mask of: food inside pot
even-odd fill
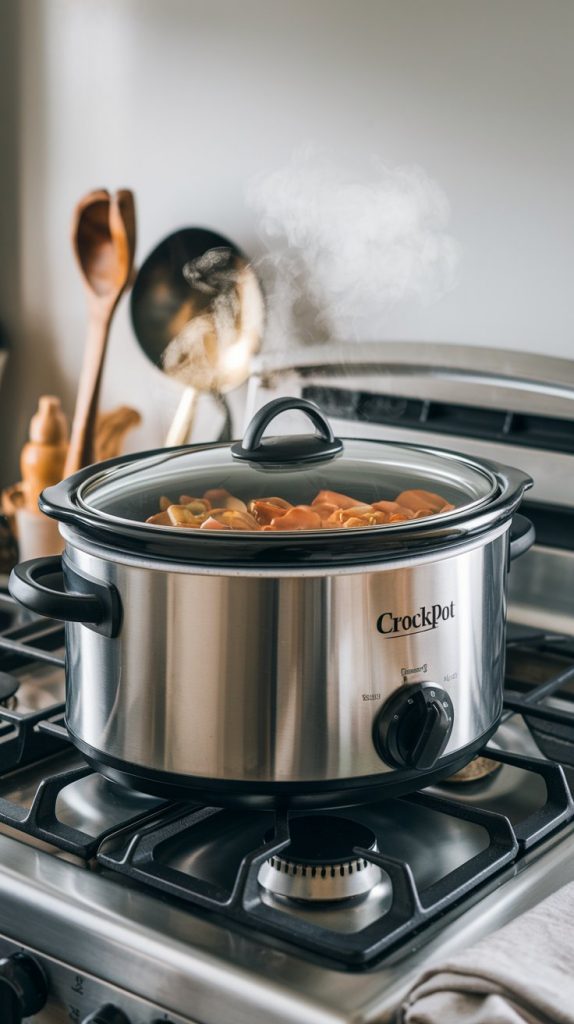
[[[382,500],[367,504],[345,494],[328,490],[320,490],[309,504],[293,504],[283,498],[274,496],[254,499],[245,502],[224,489],[210,489],[200,497],[181,495],[177,503],[166,497],[160,498],[160,510],[145,520],[151,525],[192,529],[238,531],[298,531],[366,527],[384,525],[446,513],[456,507],[440,495],[425,490],[415,489],[402,491],[394,500]]]

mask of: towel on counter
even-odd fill
[[[445,963],[429,970],[417,981],[401,1009],[399,1017],[401,1024],[574,1024],[574,883],[570,883],[509,924]]]

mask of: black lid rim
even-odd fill
[[[467,457],[460,453],[427,446],[384,441],[385,445],[420,450],[457,458],[495,476],[498,484],[496,496],[477,507],[470,505],[441,519],[439,515],[415,521],[362,529],[280,533],[197,531],[152,527],[144,523],[123,521],[98,515],[77,503],[79,489],[92,478],[110,469],[162,454],[205,450],[230,446],[206,444],[135,453],[88,467],[43,492],[39,502],[40,509],[47,515],[73,527],[82,536],[113,551],[164,561],[221,567],[259,566],[263,568],[288,568],[298,565],[326,567],[338,564],[348,566],[386,561],[456,546],[488,531],[511,516],[521,501],[524,491],[532,486],[532,479],[521,471],[492,462]],[[377,446],[377,440],[354,438]]]

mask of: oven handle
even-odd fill
[[[121,602],[118,591],[112,584],[104,583],[78,571],[64,556],[56,555],[33,559],[17,564],[12,571],[9,580],[9,590],[13,597],[26,607],[39,614],[47,617],[70,622],[79,622],[96,632],[110,638],[117,637],[121,625],[122,613]]]
[[[519,557],[531,548],[535,541],[535,529],[533,523],[524,515],[518,513],[513,516],[510,530],[509,561],[512,561]]]

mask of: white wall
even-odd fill
[[[297,146],[313,141],[342,159],[352,150],[368,156],[376,151],[392,164],[418,163],[442,185],[452,204],[451,229],[465,251],[457,290],[432,307],[399,306],[389,315],[385,337],[500,346],[574,357],[574,239],[572,98],[574,94],[574,2],[568,0],[214,0],[3,0],[1,17],[20,23],[0,35],[4,58],[16,45],[20,54],[19,138],[6,129],[1,143],[5,155],[16,146],[20,167],[19,188],[4,189],[2,216],[16,207],[19,221],[7,246],[18,255],[18,303],[6,295],[0,313],[11,329],[14,350],[0,394],[0,480],[14,479],[16,454],[39,391],[61,393],[71,411],[85,333],[83,297],[67,236],[74,201],[92,187],[132,187],[138,200],[140,261],[163,235],[185,224],[201,224],[223,231],[254,256],[261,250],[243,192],[254,173],[286,163]],[[104,386],[105,407],[128,401],[146,412],[147,422],[131,446],[159,443],[177,395],[146,362],[134,343],[124,300],[113,331]],[[203,433],[212,429],[204,409]],[[6,282],[15,269],[1,270]]]

